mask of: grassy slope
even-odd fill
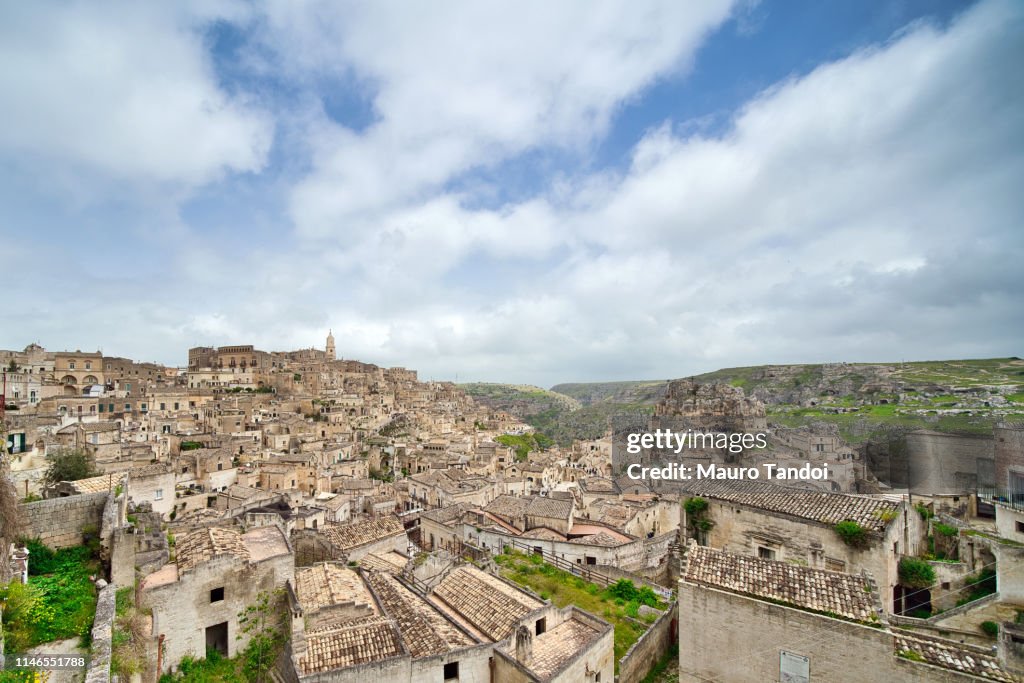
[[[886,431],[926,428],[942,431],[978,433],[990,432],[996,419],[1024,420],[1024,361],[1015,358],[848,364],[839,372],[825,366],[818,364],[738,367],[718,370],[693,377],[698,382],[724,382],[769,396],[768,407],[770,421],[793,426],[819,421],[836,423],[846,438],[857,443]],[[637,381],[558,384],[547,391],[538,388],[495,384],[469,385],[471,395],[484,396],[489,405],[502,398],[534,403],[533,408],[523,412],[527,422],[563,445],[575,439],[596,438],[603,434],[612,415],[622,412],[650,412],[663,395],[668,381]],[[999,389],[1018,388],[1003,394],[1017,413],[1000,417],[983,405],[983,399],[966,398],[956,390]],[[898,405],[891,405],[892,396],[861,392],[865,386],[879,381],[901,383],[904,391],[932,393]],[[814,397],[818,405],[807,408],[785,400],[785,396]],[[971,410],[971,415],[941,414],[950,409]],[[578,406],[552,400],[552,396],[572,398]],[[885,397],[891,400],[889,405],[863,405]],[[833,413],[834,408],[859,408],[855,413]],[[819,388],[837,391],[835,396],[819,396]]]

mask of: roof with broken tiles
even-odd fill
[[[314,612],[327,607],[347,603],[365,606],[377,613],[376,604],[357,572],[335,563],[326,562],[314,565],[310,567],[300,568],[295,571],[295,593],[304,611]]]
[[[918,634],[912,635],[896,632],[894,642],[895,654],[909,659],[914,657],[911,652],[922,658],[928,664],[997,681],[1011,683],[1022,680],[1010,674],[1002,669],[995,656],[981,648]]]
[[[229,555],[244,561],[249,561],[249,551],[242,538],[242,534],[237,529],[213,526],[190,532],[175,541],[176,562],[180,571],[185,571],[193,568],[200,564],[222,555]]]
[[[323,525],[320,531],[335,547],[341,550],[353,548],[389,537],[405,533],[404,525],[394,514],[381,517],[344,525],[332,524]]]
[[[874,623],[878,621],[875,590],[862,576],[798,566],[785,562],[763,559],[721,551],[692,543],[687,549],[682,576],[684,581],[784,603],[795,607],[837,616],[864,623]]]
[[[833,525],[846,520],[851,520],[870,530],[882,533],[893,520],[900,507],[898,503],[878,497],[856,496],[838,493],[800,490],[758,481],[727,481],[697,480],[686,487],[692,495],[729,502],[779,513],[787,514],[828,525]]]
[[[463,565],[451,570],[434,589],[432,595],[441,600],[483,634],[495,641],[508,637],[522,618],[527,614],[542,607],[544,603],[503,581],[469,565]]]
[[[532,656],[527,668],[541,681],[549,680],[582,652],[590,647],[603,634],[598,629],[576,618],[569,618],[558,625],[533,639]],[[512,643],[502,650],[515,659],[514,638]]]

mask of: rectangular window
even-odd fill
[[[459,677],[459,662],[450,662],[445,664],[443,670],[444,680],[457,680]]]
[[[105,411],[105,404],[99,404],[98,408],[99,408],[98,412],[100,413],[104,413]]]
[[[177,402],[176,401],[173,405],[174,410],[179,410],[179,403]]]
[[[162,500],[163,498],[163,489],[157,489],[155,490],[154,499],[157,500]]]
[[[758,547],[758,556],[760,559],[773,560],[775,559],[775,551],[771,549],[763,547]]]
[[[108,407],[109,408],[109,412],[113,413],[114,412],[115,404],[111,403],[110,403]]]
[[[147,405],[146,403],[142,403],[140,406],[140,410],[144,412],[147,411]]]
[[[1016,532],[1019,533],[1024,533],[1024,521],[1017,521],[1015,522]]]
[[[219,602],[224,600],[224,587],[219,587],[211,590],[210,593],[210,602],[212,603]]]
[[[160,409],[161,411],[165,411],[166,409],[166,404],[163,402],[161,402],[160,405]]]
[[[539,618],[535,624],[535,634],[538,636],[543,634],[546,630],[546,618]]]

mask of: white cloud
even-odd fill
[[[154,181],[196,186],[216,178],[226,171],[259,171],[264,165],[272,137],[272,121],[248,103],[219,89],[200,29],[214,18],[237,20],[242,10],[228,3],[198,3],[193,6],[122,2],[98,4],[74,2],[58,4],[23,3],[7,5],[0,23],[0,90],[4,95],[4,106],[0,108],[0,150],[14,158],[76,168],[86,177],[97,173],[122,181]]]
[[[66,284],[43,280],[45,330],[72,346],[80,328],[110,330],[122,353],[180,361],[190,343],[251,343],[274,348],[319,344],[332,326],[344,357],[419,369],[424,377],[538,382],[677,376],[739,364],[996,355],[1019,352],[1023,208],[1018,197],[1024,177],[1024,86],[1015,66],[1024,62],[1024,11],[1019,3],[994,1],[976,5],[946,30],[920,24],[879,45],[778,84],[740,108],[722,134],[686,121],[666,121],[637,143],[628,169],[586,169],[586,157],[622,107],[659,77],[684,72],[703,34],[723,20],[726,6],[696,17],[686,2],[638,12],[636,7],[559,3],[540,21],[521,5],[507,11],[493,4],[433,5],[394,14],[374,5],[270,6],[260,25],[260,45],[279,48],[261,67],[314,90],[326,76],[355,80],[371,93],[376,122],[359,131],[304,111],[288,135],[313,153],[310,166],[288,193],[296,238],[275,248],[206,249],[199,238],[172,261],[174,277],[143,290],[163,306],[90,306],[88,326]],[[554,148],[579,156],[580,168],[520,202],[482,210],[475,184],[454,182],[478,169]],[[171,43],[186,45],[183,69],[230,110],[195,114],[195,107],[184,107],[198,138],[260,115],[218,91],[192,32],[172,23]],[[230,134],[224,148],[199,161],[168,154],[154,174],[210,177],[222,169],[259,169],[263,156]],[[46,152],[104,168],[158,165],[158,160],[106,161],[75,135]],[[13,329],[39,327],[35,310],[10,320]],[[103,300],[117,300],[124,290],[102,290]]]
[[[375,226],[379,213],[419,201],[459,174],[479,166],[489,166],[540,145],[579,149],[604,133],[615,110],[665,73],[684,71],[704,36],[727,17],[730,2],[718,0],[699,4],[671,3],[644,4],[571,2],[552,4],[450,2],[407,6],[400,12],[387,3],[309,4],[297,15],[294,3],[272,3],[264,38],[296,73],[327,71],[354,75],[374,91],[373,105],[378,120],[360,135],[333,124],[319,132],[314,172],[296,188],[292,211],[301,235],[317,237],[336,236],[346,240]]]

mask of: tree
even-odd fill
[[[96,467],[92,455],[83,449],[60,449],[46,456],[50,463],[43,480],[50,485],[65,481],[75,481],[99,475],[101,473]]]
[[[241,633],[237,638],[242,639],[243,635],[249,635],[249,642],[243,654],[245,672],[248,680],[263,683],[269,679],[268,673],[275,661],[286,639],[283,630],[283,617],[284,593],[281,588],[270,592],[260,592],[255,603],[247,607],[238,614]]]

